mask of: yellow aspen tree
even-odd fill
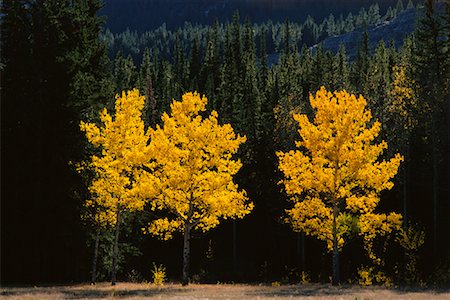
[[[150,199],[151,209],[163,211],[168,216],[154,221],[143,231],[167,239],[172,237],[173,232],[180,231],[184,234],[182,281],[183,285],[188,285],[189,279],[190,236],[193,229],[205,232],[219,224],[221,219],[234,218],[242,218],[252,210],[253,204],[248,201],[245,191],[239,189],[237,184],[233,182],[233,177],[242,166],[240,160],[233,158],[241,144],[247,139],[243,136],[236,135],[230,124],[219,125],[217,112],[213,110],[207,118],[203,118],[200,114],[205,112],[207,98],[195,93],[187,93],[182,96],[182,101],[173,101],[170,114],[164,113],[162,117],[162,127],[158,126],[154,130],[150,129],[149,161],[144,168],[146,171],[140,174],[136,191]]]
[[[108,224],[115,226],[115,233],[112,260],[111,281],[112,285],[116,285],[116,270],[119,233],[122,213],[126,210],[131,211],[142,210],[146,201],[134,193],[132,188],[136,175],[145,159],[148,139],[141,116],[145,97],[139,95],[139,91],[135,89],[128,92],[123,92],[121,96],[116,96],[114,117],[110,115],[106,108],[100,113],[100,125],[89,123],[81,122],[80,127],[85,134],[88,141],[100,151],[101,155],[92,155],[86,167],[93,171],[95,176],[88,189],[93,198],[85,202],[87,207],[92,207],[102,212],[99,216]]]
[[[399,153],[389,160],[380,160],[379,157],[388,146],[385,141],[376,144],[375,140],[380,132],[381,124],[377,121],[372,122],[372,115],[366,108],[366,100],[361,96],[357,97],[345,91],[328,92],[323,86],[314,96],[310,95],[310,106],[317,112],[312,123],[305,114],[294,114],[294,118],[298,123],[301,140],[296,142],[297,149],[286,152],[277,152],[280,171],[285,175],[281,182],[294,204],[294,208],[287,210],[288,220],[294,229],[327,242],[328,248],[333,254],[333,271],[332,284],[339,284],[339,253],[356,224],[368,247],[376,236],[390,232],[401,225],[401,215],[394,213],[388,215],[374,213],[379,201],[379,192],[393,188],[392,179],[396,174],[403,158]]]

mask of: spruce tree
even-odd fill
[[[326,31],[329,37],[333,36],[337,34],[337,30],[334,15],[332,14],[330,14],[326,21]]]
[[[150,56],[150,52],[147,47],[144,52],[142,61],[139,73],[139,78],[138,85],[139,89],[144,96],[145,94],[145,102],[143,110],[143,117],[145,126],[148,127],[148,126],[153,127],[157,124],[159,115],[157,108],[156,98],[154,93],[153,84],[154,78],[152,70],[152,64]]]
[[[220,69],[219,44],[219,26],[217,20],[214,26],[208,33],[206,44],[205,56],[200,75],[201,82],[204,87],[204,91],[209,100],[208,106],[213,109],[218,110],[216,93],[219,84],[220,76]]]
[[[413,0],[409,0],[406,8],[407,10],[414,9],[414,5],[412,1]]]
[[[114,76],[116,84],[116,93],[120,93],[124,91],[130,90],[134,88],[137,82],[137,72],[136,67],[132,58],[130,54],[125,58],[124,58],[122,53],[119,51],[114,62]]]
[[[218,100],[221,101],[216,104],[219,108],[220,106],[219,112],[221,117],[221,121],[225,123],[230,123],[233,118],[233,105],[234,99],[239,91],[235,89],[237,84],[235,79],[237,75],[236,69],[234,65],[232,45],[231,44],[231,28],[228,24],[226,32],[224,48],[224,62],[221,71],[221,82],[219,90],[219,95]]]
[[[367,79],[364,86],[363,93],[367,98],[367,104],[375,118],[377,118],[383,125],[384,121],[384,114],[383,107],[388,95],[388,93],[390,86],[390,73],[388,52],[384,43],[385,42],[381,40],[378,45],[373,56],[369,61],[368,74]]]
[[[354,31],[355,28],[354,23],[354,18],[352,14],[353,13],[349,13],[345,21],[344,33],[345,31],[346,33]]]
[[[192,42],[190,57],[189,67],[190,89],[190,90],[195,91],[200,91],[199,80],[201,66],[199,48],[198,44],[199,42],[197,36]]]
[[[357,54],[356,59],[353,65],[352,74],[352,84],[357,90],[362,91],[366,82],[369,64],[369,39],[367,30],[365,30],[363,34],[362,39],[358,40],[357,49]]]
[[[2,0],[1,53],[4,66],[2,77],[2,132],[3,150],[2,167],[9,176],[2,176],[2,186],[7,188],[2,193],[2,210],[8,211],[4,216],[8,226],[1,235],[6,237],[5,244],[7,248],[1,252],[8,256],[4,267],[11,281],[56,281],[73,280],[73,274],[79,272],[81,266],[72,258],[77,255],[83,260],[85,245],[77,219],[80,204],[86,194],[80,181],[67,162],[80,160],[84,146],[77,125],[80,119],[92,119],[92,107],[103,106],[112,93],[105,47],[99,37],[102,21],[97,14],[101,6],[98,0],[83,1],[79,0],[69,1],[20,1]],[[16,234],[8,229],[18,232],[27,232],[19,239],[12,239]],[[19,270],[28,270],[18,275]],[[68,249],[65,245],[74,245]],[[35,252],[31,256],[30,248]]]
[[[431,166],[433,210],[433,247],[436,255],[438,252],[439,243],[438,228],[440,223],[439,210],[440,205],[439,200],[443,195],[439,193],[439,184],[441,171],[442,143],[445,129],[442,125],[448,122],[443,122],[445,107],[449,104],[446,100],[448,96],[448,83],[449,73],[447,68],[448,58],[448,54],[445,45],[445,33],[443,25],[436,10],[436,0],[426,0],[424,4],[424,12],[419,21],[416,33],[416,50],[414,54],[415,70],[416,71],[415,78],[419,85],[419,96],[426,103],[429,108],[429,113],[424,116],[428,126],[431,151]]]
[[[404,10],[403,2],[402,0],[398,0],[396,6],[396,10],[397,14],[398,14]]]
[[[247,19],[244,25],[243,40],[243,48],[246,51],[243,53],[244,75],[243,79],[241,120],[243,124],[244,131],[247,136],[247,144],[252,145],[250,144],[254,143],[259,135],[261,118],[261,102],[257,78],[258,74],[256,56],[256,48],[252,26],[249,20]]]
[[[342,44],[340,44],[338,53],[335,56],[333,62],[333,69],[332,73],[333,75],[332,90],[340,90],[344,89],[349,90],[350,85],[349,78],[350,74],[349,73],[349,65],[347,57],[345,50],[345,46]]]
[[[186,61],[184,52],[180,40],[179,34],[176,34],[175,38],[174,47],[174,61],[173,65],[175,78],[175,82],[176,82],[179,95],[179,99],[182,94],[188,90],[189,86],[186,71]]]
[[[377,3],[370,6],[368,12],[368,18],[367,22],[369,25],[373,25],[378,23],[379,22],[381,18],[379,9],[379,5]]]

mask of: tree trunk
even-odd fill
[[[338,209],[337,204],[334,204],[333,209],[333,245],[332,266],[333,270],[332,281],[332,285],[339,285],[340,281],[339,274],[339,253],[337,235],[337,226],[336,221],[338,213]]]
[[[408,161],[409,155],[409,144],[407,154],[405,157],[403,169],[403,227],[406,228],[408,220],[408,197],[407,193],[408,181],[408,167],[409,159]]]
[[[117,213],[117,217],[115,229],[115,233],[113,249],[112,261],[111,280],[111,284],[112,286],[116,285],[116,272],[117,264],[118,246],[119,232],[121,217],[120,209],[118,209]]]
[[[233,273],[236,278],[237,272],[237,235],[236,220],[233,220],[233,233],[232,237],[233,241],[232,240],[233,254]]]
[[[433,250],[435,259],[437,259],[438,249],[438,219],[438,182],[439,178],[438,173],[438,152],[437,148],[438,146],[436,141],[437,139],[437,130],[433,130],[432,137],[432,165],[433,173],[432,177],[433,177],[432,181],[433,213]]]
[[[92,262],[91,279],[91,284],[94,285],[95,285],[96,281],[96,271],[98,254],[98,250],[100,233],[100,225],[97,229],[95,239],[94,249],[94,253]]]
[[[297,235],[297,249],[298,267],[303,271],[305,271],[305,246],[304,233],[300,232],[298,232]]]
[[[182,281],[182,285],[186,287],[189,283],[189,270],[190,250],[190,236],[191,224],[189,224],[186,220],[184,228],[184,234],[183,255],[183,265],[182,274],[183,276]]]
[[[305,252],[305,235],[302,231],[301,236],[301,259],[302,271],[306,271],[306,267]]]
[[[406,148],[406,153],[404,157],[403,184],[403,208],[404,228],[406,228],[409,220],[408,215],[408,211],[412,211],[408,204],[408,185],[410,169],[411,146],[410,142],[411,136],[409,136]]]

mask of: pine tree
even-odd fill
[[[359,11],[359,12],[356,18],[356,27],[358,28],[364,26],[366,26],[368,23],[368,16],[366,11],[364,7]]]
[[[238,78],[244,78],[244,73],[242,44],[241,27],[239,19],[239,13],[235,12],[233,16],[232,23],[227,26],[225,43],[224,64],[222,70],[222,80],[220,98],[222,110],[221,112],[223,120],[232,124],[238,133],[243,133],[244,129],[240,119],[243,102],[243,84],[242,80],[235,80]],[[231,94],[230,91],[234,91]]]
[[[363,91],[364,86],[367,79],[368,74],[369,62],[369,39],[368,34],[366,29],[363,34],[362,40],[358,40],[357,51],[357,55],[355,63],[353,64],[352,75],[352,81],[353,87],[354,85],[358,91]]]
[[[335,19],[333,14],[330,14],[326,21],[326,31],[329,37],[333,36],[337,34],[337,31]]]
[[[219,36],[219,25],[217,19],[211,30],[208,31],[208,36],[206,42],[205,58],[202,66],[201,75],[201,81],[204,88],[205,93],[210,100],[210,107],[213,109],[217,109],[219,108],[216,102],[216,95],[218,87],[220,83],[220,69]]]
[[[349,90],[350,85],[349,79],[350,75],[349,64],[347,60],[347,56],[345,50],[345,45],[341,44],[338,52],[335,56],[333,62],[333,69],[332,73],[333,77],[332,88],[342,90],[342,89]]]
[[[284,23],[283,32],[283,38],[282,36],[283,45],[282,52],[286,55],[290,54],[292,50],[291,47],[291,32],[289,20],[290,19],[286,18]]]
[[[302,94],[302,99],[307,99],[309,94],[312,92],[312,86],[313,80],[312,76],[313,72],[313,63],[314,63],[311,49],[309,48],[305,45],[303,45],[301,52],[300,59],[301,85],[303,93]]]
[[[247,49],[243,54],[243,66],[244,70],[243,85],[243,92],[241,112],[241,116],[240,117],[244,131],[250,144],[255,143],[259,135],[261,118],[261,110],[260,93],[258,87],[257,75],[256,48],[252,26],[249,20],[247,19],[244,25],[243,34],[243,49]]]
[[[319,44],[316,49],[313,62],[311,82],[312,82],[312,88],[313,90],[317,90],[322,85],[326,84],[325,80],[326,72],[326,60],[325,55],[322,44]]]
[[[379,5],[377,3],[370,6],[368,12],[368,16],[367,23],[368,25],[372,25],[376,24],[380,21],[381,17],[379,9]]]
[[[406,226],[408,221],[409,207],[409,198],[407,194],[408,177],[410,161],[410,147],[413,131],[417,125],[418,121],[419,102],[416,93],[416,84],[407,74],[407,68],[402,65],[393,67],[393,81],[388,93],[386,101],[383,104],[383,111],[385,123],[385,135],[391,149],[387,151],[391,154],[398,151],[404,154],[405,159],[402,170],[403,176],[402,180],[403,190],[403,208],[404,226]]]
[[[268,57],[266,47],[266,36],[267,32],[264,28],[260,34],[259,61],[258,87],[260,94],[261,111],[260,120],[261,131],[262,139],[267,140],[272,134],[273,126],[274,122],[273,111],[274,105],[269,92],[270,91],[269,84],[269,74]]]
[[[344,33],[345,32],[350,32],[354,31],[355,27],[354,22],[354,18],[352,14],[353,13],[349,13],[345,21]]]
[[[363,92],[368,97],[368,106],[375,118],[377,118],[383,125],[384,121],[384,112],[383,110],[384,104],[388,96],[388,92],[390,88],[390,73],[388,52],[383,41],[381,39],[376,49],[374,54],[369,63],[367,79],[365,83]]]
[[[202,67],[201,76],[205,94],[211,99],[214,99],[215,99],[216,90],[216,86],[215,75],[219,73],[216,71],[220,68],[216,63],[217,59],[216,56],[216,52],[214,48],[214,44],[212,41],[208,41],[205,55],[205,59],[204,63]],[[215,106],[214,100],[212,100],[210,105],[215,109],[216,105]]]
[[[144,52],[142,61],[139,73],[139,82],[138,84],[139,90],[143,91],[145,98],[145,102],[142,114],[143,114],[144,123],[146,127],[150,126],[153,127],[156,125],[159,114],[157,109],[157,105],[153,87],[154,74],[153,73],[153,65],[150,56],[150,52],[147,47]]]
[[[13,1],[7,0],[1,2],[2,10],[1,40],[2,46],[2,135],[5,164],[1,167],[9,174],[7,178],[2,178],[2,184],[8,187],[2,197],[2,204],[5,209],[12,208],[7,221],[13,229],[29,233],[19,241],[6,240],[7,253],[17,255],[23,258],[4,265],[13,275],[22,268],[20,264],[24,264],[29,272],[17,280],[43,281],[69,280],[80,266],[71,262],[70,255],[62,245],[71,242],[75,248],[84,249],[83,238],[77,223],[69,221],[76,219],[78,200],[73,191],[82,189],[80,180],[67,163],[81,158],[84,146],[79,138],[80,134],[76,125],[81,118],[88,119],[93,118],[92,108],[105,105],[104,100],[112,92],[105,46],[98,38],[103,20],[97,15],[101,3],[97,0],[83,1],[79,0],[69,1]],[[33,258],[28,254],[20,254],[20,249],[27,251],[31,248],[36,250],[35,262],[27,260]],[[38,266],[44,261],[49,261],[47,270]],[[14,191],[13,187],[27,186],[20,191]],[[69,242],[66,238],[68,230],[72,233]],[[43,228],[52,228],[51,232],[42,232]],[[11,231],[4,236],[15,236]],[[58,270],[54,272],[45,272],[50,269]],[[13,211],[21,212],[18,217]]]
[[[173,65],[175,78],[175,81],[177,85],[180,96],[188,89],[189,85],[187,81],[186,63],[185,55],[181,44],[179,35],[177,33],[175,37],[174,48],[174,61]]]
[[[97,16],[97,12],[103,7],[99,0],[78,1],[72,1],[72,5],[70,9],[70,16],[72,20],[65,36],[65,47],[71,48],[61,58],[68,72],[72,78],[70,86],[70,104],[76,110],[80,112],[80,118],[89,120],[96,117],[96,113],[101,107],[106,96],[107,100],[114,95],[114,88],[113,79],[111,75],[110,62],[107,56],[105,44],[98,38],[104,19]]]
[[[403,0],[402,2],[402,0],[398,0],[396,6],[396,10],[397,14],[398,14],[404,10]]]
[[[396,11],[391,8],[393,7],[389,7],[383,19],[383,20],[388,21],[389,21],[395,18],[396,16]]]
[[[122,92],[120,91],[130,90],[135,87],[137,80],[137,74],[136,67],[132,58],[129,54],[125,59],[120,51],[119,51],[114,62],[114,76],[116,84],[116,92]]]
[[[407,8],[407,10],[414,9],[414,5],[412,1],[413,0],[409,0],[407,6],[406,10]]]
[[[419,97],[428,105],[428,111],[424,116],[428,122],[429,136],[431,144],[432,188],[433,210],[433,246],[435,253],[437,253],[438,247],[438,228],[440,220],[439,215],[439,198],[442,197],[439,193],[439,178],[442,150],[442,141],[445,130],[442,126],[443,122],[445,107],[448,103],[446,100],[448,96],[448,82],[449,74],[447,65],[448,61],[448,55],[445,45],[445,34],[443,25],[436,10],[436,0],[426,0],[424,4],[424,12],[419,21],[416,33],[416,50],[414,54],[415,70],[415,79],[419,85]]]
[[[268,77],[269,68],[268,63],[268,58],[266,46],[266,38],[267,32],[264,28],[260,34],[260,43],[258,60],[259,62],[259,78],[258,76],[259,82],[259,87],[260,91],[264,91]]]
[[[224,48],[224,61],[221,72],[221,83],[219,93],[219,101],[216,105],[220,107],[219,113],[220,113],[222,122],[231,122],[233,118],[233,103],[237,101],[233,99],[239,95],[239,90],[237,90],[237,84],[235,79],[237,75],[237,71],[234,64],[232,47],[231,42],[231,31],[230,26],[228,26],[226,32]],[[229,93],[233,90],[236,93]]]
[[[201,66],[199,48],[198,44],[199,42],[197,36],[193,41],[192,43],[190,57],[189,67],[190,89],[191,90],[200,91],[199,80]]]

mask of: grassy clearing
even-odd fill
[[[450,299],[450,289],[432,290],[434,289],[418,290],[388,289],[380,287],[369,287],[349,286],[333,287],[329,285],[319,284],[275,286],[253,285],[232,285],[228,284],[204,285],[192,284],[185,288],[180,285],[168,284],[160,287],[148,284],[119,283],[114,288],[107,283],[101,283],[94,286],[86,284],[63,286],[39,287],[4,287],[0,289],[1,299],[15,299],[20,300],[39,299],[142,299],[146,298],[187,300],[204,299],[284,299],[288,298],[303,299],[338,299],[365,300],[380,299],[384,300],[397,299],[409,299],[413,300],[430,299]]]

